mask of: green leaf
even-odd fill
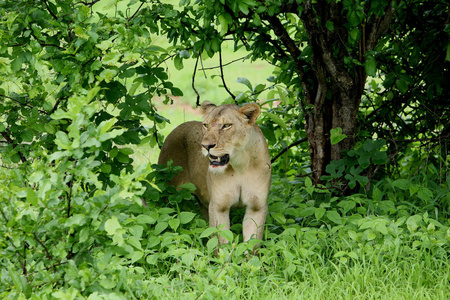
[[[433,198],[433,192],[429,189],[425,187],[420,187],[417,193],[417,196],[422,200],[428,202]]]
[[[131,259],[131,263],[133,263],[139,260],[144,256],[144,252],[140,251],[134,251],[130,258]]]
[[[114,235],[118,229],[121,229],[122,227],[119,222],[116,216],[113,216],[105,222],[105,228],[106,232],[110,235]]]
[[[414,216],[409,217],[406,222],[407,227],[410,232],[410,233],[414,233],[419,226],[423,223],[422,220],[422,216],[418,215],[414,215]]]
[[[98,129],[100,134],[103,134],[111,129],[112,126],[116,123],[117,119],[115,118],[111,118],[111,119],[103,121],[98,125]]]
[[[341,217],[338,212],[333,210],[334,211],[327,211],[326,215],[329,220],[339,225],[342,224],[342,220]]]
[[[70,148],[71,144],[71,143],[66,133],[62,132],[63,131],[59,131],[55,134],[56,136],[55,143],[62,149],[66,150]]]
[[[398,79],[395,81],[396,85],[396,86],[400,92],[400,93],[405,94],[408,90],[408,85],[407,81],[406,81],[402,79]]]
[[[320,208],[316,208],[314,214],[316,218],[317,219],[319,220],[320,219],[325,215],[326,211],[326,209],[321,207]]]
[[[168,222],[169,225],[173,231],[176,231],[178,228],[180,224],[180,220],[178,219],[170,219]]]
[[[179,217],[181,224],[186,224],[192,221],[192,220],[196,215],[195,213],[189,212],[181,212],[179,215]]]
[[[35,191],[32,188],[28,187],[27,189],[27,193],[26,198],[29,203],[33,205],[37,205],[38,201],[37,195]]]
[[[376,62],[374,57],[369,57],[365,62],[365,71],[368,76],[376,77],[377,66],[376,68]]]
[[[218,232],[218,229],[215,227],[209,227],[207,228],[201,233],[200,238],[203,238],[211,236],[213,234]]]
[[[394,187],[396,187],[403,190],[408,190],[409,188],[409,180],[405,179],[397,179],[392,183]]]
[[[339,207],[343,208],[343,212],[345,215],[348,211],[352,210],[356,205],[356,202],[352,200],[342,200],[344,201],[340,201],[338,204]]]
[[[214,251],[218,244],[218,238],[216,237],[212,237],[214,238],[209,239],[207,243],[208,254],[209,253],[210,253]]]
[[[182,70],[184,67],[182,58],[179,56],[175,56],[174,60],[172,61],[174,61],[174,65],[177,70]]]
[[[10,65],[13,72],[17,72],[21,69],[22,65],[22,58],[19,56],[13,60]]]
[[[89,227],[85,227],[81,229],[79,236],[79,242],[81,243],[85,242],[89,239],[90,233]]]
[[[328,30],[333,32],[334,30],[334,24],[333,22],[328,20],[325,25],[325,26]]]
[[[219,235],[223,238],[229,241],[230,242],[234,241],[233,240],[233,233],[229,230],[221,230],[220,232],[219,230]]]
[[[271,213],[272,218],[280,224],[285,224],[286,222],[286,216],[285,218],[284,214],[278,213],[273,212],[275,213]]]
[[[192,265],[196,258],[196,257],[195,253],[191,252],[187,253],[186,253],[181,256],[181,262],[188,267]]]
[[[382,165],[387,163],[389,159],[388,158],[386,151],[381,151],[374,153],[372,157],[372,160],[374,164]]]
[[[330,130],[330,134],[331,144],[334,145],[338,143],[347,137],[348,136],[342,133],[342,128],[338,127]]]
[[[161,233],[168,227],[168,223],[166,222],[158,222],[158,223],[155,227],[154,233],[155,235],[159,235]]]
[[[250,82],[247,78],[239,77],[238,77],[236,81],[237,82],[243,84],[248,87],[248,89],[252,91],[252,89],[253,89],[251,84]]]
[[[141,244],[138,238],[134,236],[130,236],[129,238],[128,236],[127,243],[130,245],[134,247],[139,250],[141,250],[142,249]]]
[[[274,114],[269,112],[265,112],[265,116],[267,116],[274,122],[278,125],[285,130],[287,130],[287,126],[283,119],[282,119],[278,116]]]

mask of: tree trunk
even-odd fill
[[[356,66],[352,69],[345,65],[344,58],[348,54],[343,44],[348,38],[348,29],[345,25],[346,19],[341,15],[343,10],[342,3],[319,1],[313,6],[312,1],[305,1],[304,11],[300,17],[308,34],[313,52],[312,65],[312,72],[309,72],[308,77],[313,76],[315,80],[309,85],[304,97],[306,104],[314,106],[311,111],[306,112],[306,131],[308,139],[313,180],[317,184],[325,173],[326,166],[333,160],[340,159],[342,151],[351,149],[355,145],[357,129],[357,115],[367,76],[364,67],[365,53],[374,49],[379,38],[388,28],[394,12],[391,0],[386,7],[384,16],[372,16],[363,27],[368,29],[362,31],[362,36],[359,45],[359,61],[362,65]],[[342,132],[348,137],[335,145],[331,145],[330,136],[330,129],[341,127]],[[326,20],[331,20],[334,25],[334,30],[329,30],[325,25]],[[300,69],[299,74],[303,83],[307,78]]]
[[[394,13],[392,0],[387,1],[384,15],[369,14],[360,26],[361,38],[358,45],[348,45],[349,29],[342,2],[338,1],[319,1],[305,0],[302,12],[299,16],[309,38],[309,44],[313,50],[312,63],[301,59],[302,53],[277,16],[266,16],[275,34],[279,38],[290,57],[294,61],[301,83],[303,95],[299,101],[303,108],[306,120],[306,131],[309,144],[313,180],[317,184],[325,173],[326,166],[333,160],[340,159],[342,150],[349,150],[354,146],[357,129],[356,119],[367,75],[364,68],[365,54],[374,49],[381,35],[388,29]],[[331,145],[330,136],[330,129],[340,127],[347,137],[336,145]],[[344,63],[345,56],[358,60],[360,65],[356,64],[352,67]],[[296,4],[285,5],[286,12],[294,13],[298,11]],[[326,26],[327,22],[332,22],[333,26],[332,31]],[[313,108],[307,111],[306,106]],[[280,52],[285,53],[282,48]]]

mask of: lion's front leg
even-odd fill
[[[230,207],[227,205],[223,205],[223,203],[217,203],[216,201],[212,201],[209,205],[209,223],[210,227],[213,227],[220,228],[220,225],[224,225],[222,229],[223,230],[229,230],[230,228],[230,224],[229,213]],[[228,242],[228,241],[219,235],[218,238],[219,238],[219,242],[220,244],[224,244]]]
[[[252,238],[261,239],[263,238],[264,227],[268,210],[266,202],[266,198],[254,196],[251,202],[247,206],[246,211],[243,222],[243,237],[244,241],[248,241]]]

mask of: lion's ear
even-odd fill
[[[245,105],[239,109],[239,112],[245,116],[249,121],[250,126],[251,125],[254,125],[259,115],[261,110],[258,104],[254,103],[250,103]]]
[[[212,109],[216,107],[216,105],[211,102],[207,100],[205,101],[203,101],[201,105],[201,109],[202,113],[204,116],[208,114]]]

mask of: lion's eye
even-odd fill
[[[233,125],[231,124],[224,124],[222,127],[222,129],[227,129],[231,127]]]

